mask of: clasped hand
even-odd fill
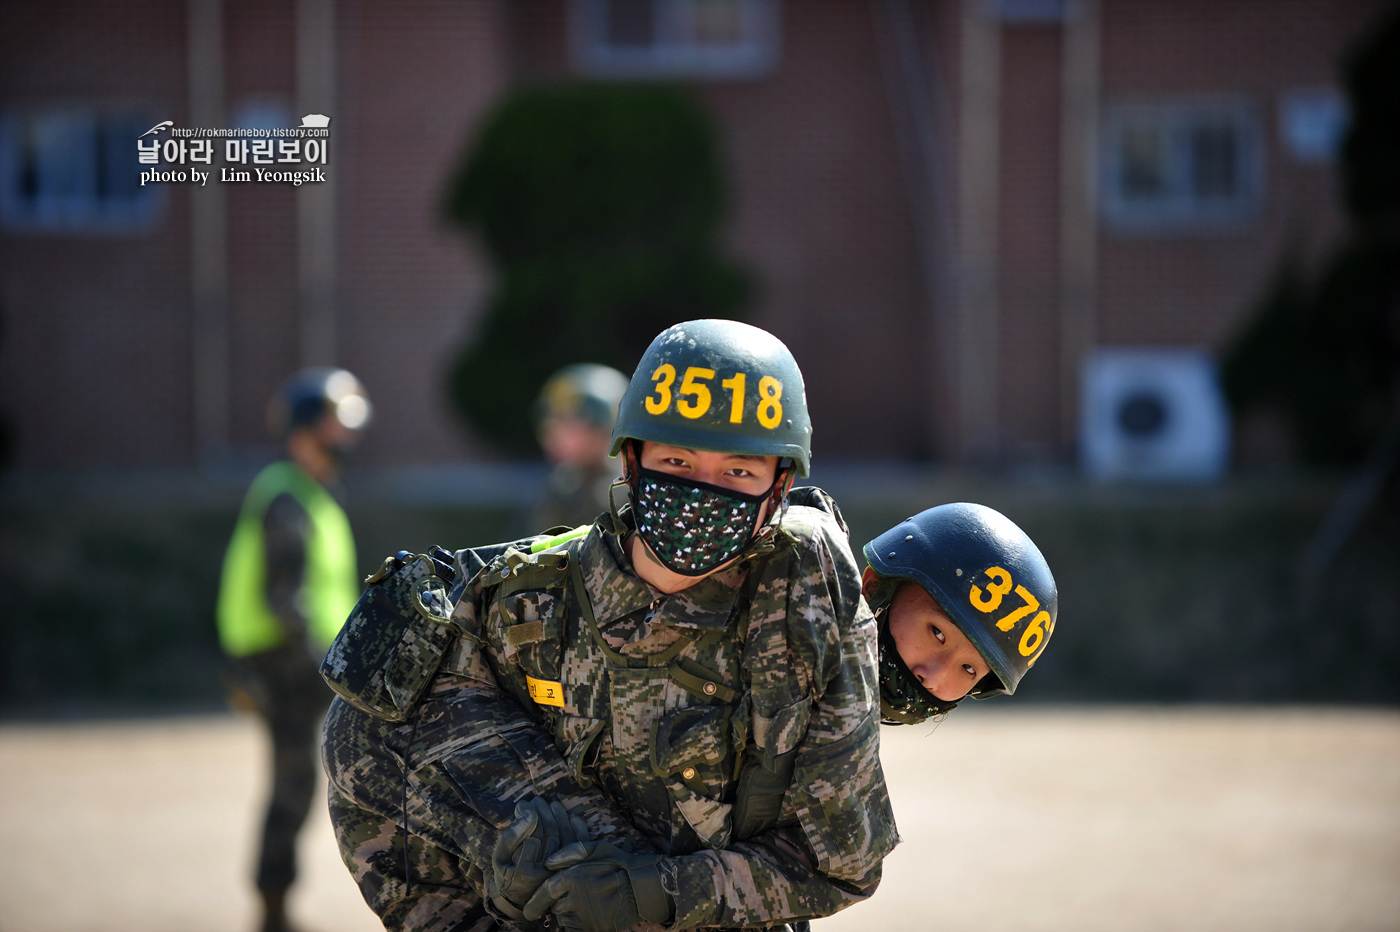
[[[583,820],[568,813],[561,804],[537,798],[516,805],[517,820],[502,832],[494,849],[488,895],[494,906],[509,918],[534,922],[552,913],[563,932],[619,932],[643,920],[669,924],[673,906],[660,881],[660,855],[630,853],[604,841],[589,841]]]

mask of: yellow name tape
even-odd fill
[[[528,690],[531,697],[537,704],[555,706],[560,708],[564,707],[562,683],[538,679],[528,675],[526,677]]]

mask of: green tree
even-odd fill
[[[737,318],[751,292],[749,275],[722,255],[717,242],[725,206],[725,187],[715,133],[706,115],[687,93],[676,87],[576,83],[524,88],[509,95],[489,114],[451,180],[445,206],[448,219],[475,234],[495,266],[496,285],[476,332],[462,348],[450,372],[450,392],[456,409],[482,436],[516,455],[534,449],[528,408],[547,376],[563,364],[582,361],[604,363],[629,373],[653,336],[673,322],[704,317]]]

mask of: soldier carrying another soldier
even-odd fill
[[[338,693],[322,743],[338,840],[366,899],[390,929],[452,930],[528,927],[549,915],[561,928],[608,932],[650,922],[676,929],[799,925],[866,899],[879,881],[881,860],[898,840],[877,756],[881,717],[910,722],[945,710],[969,693],[1010,691],[1048,638],[1055,610],[1054,585],[1035,546],[1001,515],[969,505],[970,520],[999,519],[984,536],[998,563],[963,567],[947,581],[920,549],[921,514],[866,583],[872,595],[887,597],[889,637],[911,651],[903,666],[891,665],[889,690],[876,672],[882,630],[861,596],[861,582],[838,511],[823,492],[785,498],[794,476],[809,469],[810,433],[801,374],[786,347],[764,331],[729,321],[695,321],[671,327],[651,343],[623,399],[612,446],[622,457],[628,503],[572,535],[386,561],[322,668]],[[1032,640],[971,618],[980,633],[968,634],[955,608],[941,610],[897,582],[935,599],[918,571],[958,595],[959,578],[1000,594],[1006,579],[1036,589],[1047,616]]]

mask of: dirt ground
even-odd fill
[[[1111,932],[1190,929],[1194,932],[1393,932],[1400,929],[1400,711],[1230,708],[993,708],[961,710],[939,725],[884,730],[883,758],[904,843],[886,860],[884,884],[872,901],[814,925],[821,932],[933,929],[949,932]],[[0,932],[251,932],[255,901],[248,883],[266,753],[254,723],[230,715],[84,724],[0,726]],[[379,928],[339,860],[320,807],[302,837],[303,879],[295,891],[294,912],[308,932],[368,932]]]

